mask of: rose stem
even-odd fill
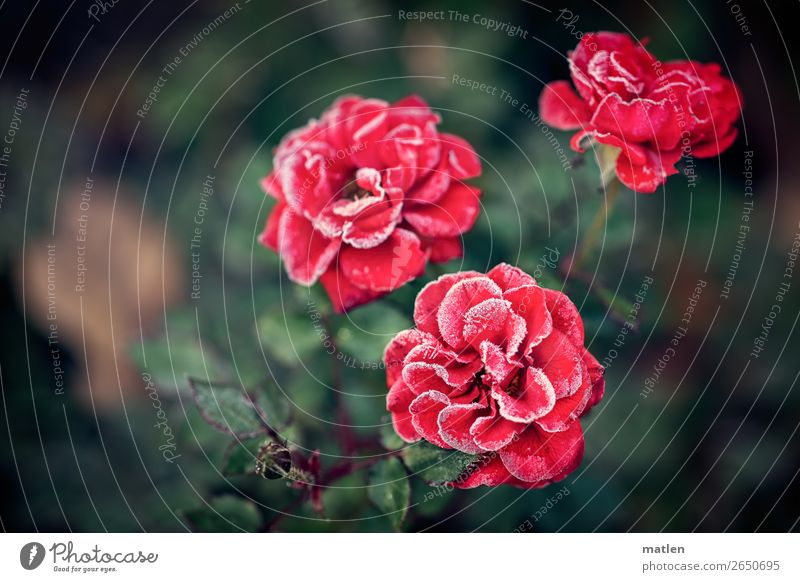
[[[620,181],[614,177],[607,186],[603,205],[599,208],[594,217],[591,225],[579,248],[573,265],[576,269],[580,269],[589,257],[592,252],[618,198],[620,189]]]
[[[352,454],[355,449],[355,437],[353,432],[349,415],[342,398],[342,379],[340,366],[339,349],[335,341],[331,324],[327,314],[323,314],[321,318],[327,334],[330,339],[334,351],[332,359],[332,382],[337,414],[337,422],[338,426],[336,432],[339,442],[341,448],[346,455]]]

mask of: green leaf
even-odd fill
[[[164,338],[159,338],[146,341],[143,345],[136,341],[131,347],[131,355],[139,370],[144,374],[149,374],[157,387],[179,391],[175,380],[180,384],[185,375],[204,377],[230,377],[230,368],[223,363],[217,356],[213,354],[208,346],[204,345],[202,351],[197,341],[182,337],[178,339],[171,336],[169,342]]]
[[[407,445],[397,434],[394,429],[390,416],[384,416],[382,419],[383,424],[379,428],[379,433],[381,444],[388,450],[397,450],[402,448]]]
[[[149,374],[156,386],[177,392],[185,386],[181,382],[185,376],[219,378],[231,378],[232,370],[230,366],[215,350],[209,341],[204,338],[202,349],[198,337],[197,325],[194,313],[183,310],[169,315],[167,326],[168,332],[152,338],[148,338],[143,342],[133,342],[130,348],[130,354],[138,369],[144,374]]]
[[[184,512],[184,516],[194,531],[203,532],[254,532],[259,530],[261,525],[261,518],[258,508],[250,501],[231,495],[224,495],[212,499],[209,505]]]
[[[242,388],[229,385],[215,385],[190,378],[189,383],[193,397],[202,417],[211,425],[222,432],[241,437],[254,436],[265,431],[258,413],[249,396]]]
[[[458,451],[442,449],[427,443],[420,442],[409,446],[403,451],[402,458],[410,470],[431,484],[448,482],[456,480],[467,468],[470,464],[476,462],[479,457],[475,455],[469,455]]]
[[[262,420],[275,430],[278,431],[288,425],[291,415],[291,405],[288,398],[277,385],[272,382],[269,382],[253,390],[253,394],[255,402],[262,415]]]
[[[236,440],[230,443],[225,452],[223,464],[223,474],[226,476],[234,476],[251,474],[255,474],[255,467],[258,453],[261,446],[269,440],[262,437],[255,437],[246,439]]]
[[[401,462],[396,458],[392,457],[381,461],[374,466],[370,472],[368,496],[378,509],[386,514],[395,529],[399,531],[406,515],[410,499],[410,488],[408,476]]]
[[[324,334],[320,324],[316,326],[309,315],[298,315],[279,310],[272,310],[260,318],[258,322],[258,328],[259,338],[266,351],[280,363],[291,366],[307,359],[315,350],[319,349],[323,342],[320,338],[320,333]]]

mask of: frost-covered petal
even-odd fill
[[[577,308],[571,300],[563,293],[556,290],[544,289],[547,310],[551,313],[553,327],[557,330],[565,334],[575,346],[582,347],[584,343],[584,330],[583,323]]]
[[[447,444],[456,449],[469,454],[475,454],[482,451],[476,444],[470,432],[470,428],[478,418],[490,412],[487,406],[479,402],[466,404],[452,404],[441,411],[438,418],[440,436]]]
[[[429,261],[434,264],[447,262],[451,260],[463,257],[463,248],[462,241],[460,236],[452,237],[421,237],[423,248],[429,252]]]
[[[334,308],[337,313],[344,313],[358,306],[369,302],[383,295],[384,293],[362,288],[355,285],[343,274],[339,270],[336,265],[332,265],[319,279],[329,297]]]
[[[621,182],[636,192],[645,193],[652,193],[665,182],[668,176],[677,174],[678,170],[675,165],[681,156],[680,150],[674,150],[669,152],[646,150],[646,162],[638,163],[623,151],[617,159],[616,168],[616,173]]]
[[[412,422],[412,416],[409,410],[409,406],[416,396],[404,383],[400,378],[391,387],[387,395],[387,409],[391,414],[393,426],[397,434],[406,442],[415,442],[421,439]]]
[[[588,123],[590,116],[588,108],[580,96],[578,96],[567,81],[556,81],[545,86],[539,99],[539,109],[542,120],[549,125],[558,129],[565,130],[576,129]]]
[[[482,485],[489,486],[496,486],[511,482],[516,480],[508,471],[502,463],[498,454],[495,453],[478,459],[468,468],[472,470],[466,475],[453,482],[453,485],[458,488],[465,489],[475,488]]]
[[[511,379],[522,366],[522,363],[515,359],[509,357],[508,353],[497,345],[489,341],[484,341],[480,346],[481,361],[483,362],[485,372],[484,381],[487,385],[497,387],[505,387]]]
[[[438,201],[431,203],[414,201],[413,197],[406,199],[406,209],[403,216],[413,228],[423,236],[436,237],[457,236],[472,228],[480,210],[479,196],[481,190],[461,183],[451,185]]]
[[[549,433],[539,430],[535,425],[531,425],[517,438],[500,451],[500,456],[504,465],[512,475],[526,482],[537,482],[549,480],[561,474],[566,468],[574,465],[583,454],[584,444],[582,430],[579,423],[573,423],[567,430],[555,433]]]
[[[524,285],[535,285],[536,283],[533,277],[532,277],[517,267],[504,263],[500,263],[489,271],[486,276],[493,280],[504,292]]]
[[[499,412],[505,418],[511,421],[521,423],[529,423],[545,415],[552,410],[556,402],[556,394],[550,381],[543,371],[537,368],[529,367],[518,379],[518,385],[506,390],[493,387],[491,395],[498,402]]]
[[[557,398],[562,398],[575,393],[583,382],[583,363],[580,352],[564,334],[558,331],[554,331],[531,351],[531,355],[534,365],[542,369],[552,384]]]
[[[438,327],[442,338],[451,346],[457,350],[463,349],[467,344],[463,334],[466,313],[474,306],[488,299],[499,298],[502,294],[501,289],[490,279],[486,277],[477,277],[475,278],[468,278],[458,282],[450,288],[442,301],[437,314]]]
[[[416,297],[414,311],[414,321],[419,329],[440,337],[437,319],[437,314],[442,301],[449,290],[459,281],[470,278],[481,277],[482,275],[474,271],[463,271],[456,273],[443,275],[425,286]]]
[[[415,278],[424,270],[427,257],[421,248],[419,238],[411,232],[397,227],[381,245],[367,249],[358,249],[348,246],[343,246],[339,258],[339,267],[342,272],[354,285],[371,291],[384,292],[394,290]]]
[[[483,416],[477,419],[470,428],[470,432],[476,445],[481,449],[485,451],[496,451],[501,449],[510,443],[527,428],[527,424],[510,421],[499,414],[495,405],[492,405],[491,412],[488,416]]]
[[[442,169],[456,180],[464,180],[476,177],[480,175],[482,170],[480,159],[472,146],[465,140],[455,135],[446,133],[442,133],[438,135],[442,143]]]
[[[403,377],[407,384],[418,394],[430,390],[436,390],[448,394],[455,389],[470,384],[481,366],[480,360],[476,359],[468,363],[459,363],[457,354],[450,350],[444,348],[437,343],[424,343],[413,348],[406,356],[402,372]]]
[[[475,349],[480,349],[480,345],[486,340],[498,345],[506,344],[507,340],[518,346],[520,337],[525,337],[525,322],[511,311],[511,303],[507,300],[493,297],[475,305],[468,310],[464,316],[463,338]]]
[[[328,171],[326,159],[322,154],[304,149],[288,159],[280,166],[277,172],[286,201],[294,212],[310,219],[316,218],[320,213],[333,199],[334,193],[328,178]]]
[[[583,380],[582,384],[577,391],[570,395],[558,399],[549,413],[537,419],[536,422],[539,427],[548,432],[557,432],[565,430],[582,415],[589,401],[592,391],[592,383],[586,366],[582,364],[582,376]]]
[[[387,375],[387,384],[390,386],[394,384],[397,379],[401,377],[403,364],[406,357],[411,350],[424,343],[436,343],[437,340],[431,335],[416,329],[400,331],[389,343],[384,350],[383,359]]]
[[[524,337],[521,354],[528,355],[533,347],[537,345],[550,334],[553,328],[552,317],[546,306],[545,292],[541,287],[534,285],[526,285],[505,292],[503,296],[512,306],[514,312],[524,320],[526,332]]]
[[[298,284],[311,285],[325,272],[337,254],[341,244],[341,240],[325,238],[307,219],[287,209],[281,215],[278,227],[277,242],[280,255],[290,279]]]
[[[438,419],[439,413],[445,408],[451,404],[447,396],[437,391],[428,391],[416,397],[411,403],[409,407],[412,423],[418,434],[430,442],[442,448],[450,449],[451,447],[441,438],[439,430]]]
[[[648,99],[638,99],[628,102],[624,101],[620,95],[614,93],[606,96],[593,113],[591,125],[599,131],[615,134],[625,141],[637,143],[652,142],[658,149],[669,150],[675,148],[679,141],[681,130],[673,115],[675,108],[666,97],[661,102]]]
[[[605,386],[605,381],[603,376],[604,372],[604,368],[588,350],[583,349],[582,354],[583,361],[586,366],[590,381],[592,386],[591,391],[591,395],[583,413],[584,414],[603,398]]]

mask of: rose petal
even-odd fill
[[[623,151],[618,158],[616,165],[616,173],[621,182],[636,192],[645,193],[652,193],[665,182],[667,177],[679,173],[674,166],[681,157],[680,150],[668,152],[646,150],[647,161],[642,164],[638,164]]]
[[[515,313],[525,321],[526,334],[522,343],[522,355],[529,355],[531,350],[550,334],[553,328],[552,317],[546,306],[546,297],[543,289],[534,285],[525,285],[505,292],[503,297],[510,302]]]
[[[426,285],[416,297],[414,311],[414,321],[419,329],[440,337],[437,319],[437,314],[442,301],[449,290],[458,282],[468,278],[481,277],[482,275],[474,271],[465,271],[457,273],[443,275],[436,280]]]
[[[387,385],[392,386],[401,375],[404,361],[409,352],[416,347],[424,343],[436,343],[436,338],[424,332],[414,329],[400,331],[389,343],[384,350],[383,359],[387,375]]]
[[[455,389],[471,383],[475,375],[480,369],[482,365],[478,358],[469,363],[460,363],[455,353],[442,347],[437,343],[424,343],[413,348],[405,357],[402,373],[404,380],[415,393],[420,394],[429,390],[436,390],[448,394]]]
[[[385,294],[365,289],[354,285],[334,264],[319,278],[328,295],[334,308],[337,313],[344,313],[358,306],[371,301]]]
[[[589,121],[590,115],[585,103],[574,91],[567,81],[556,81],[545,86],[539,98],[539,109],[542,120],[549,125],[558,129],[565,130],[576,129],[583,126]]]
[[[437,237],[433,238],[425,237],[421,237],[423,248],[430,253],[429,259],[431,263],[443,263],[455,259],[463,257],[463,247],[460,235],[452,237]]]
[[[498,298],[490,298],[470,308],[464,315],[463,339],[478,351],[481,343],[487,340],[497,345],[501,345],[505,343],[510,331],[514,329],[514,325],[519,318],[511,312],[511,302]],[[524,322],[522,322],[523,331],[524,335]]]
[[[442,133],[438,135],[442,143],[443,163],[447,164],[441,168],[456,180],[464,180],[476,177],[480,175],[482,170],[480,159],[472,146],[465,140],[455,135],[446,133]]]
[[[480,448],[475,444],[470,433],[470,428],[478,418],[490,412],[488,407],[480,403],[450,405],[442,410],[439,414],[438,420],[440,437],[450,446],[465,453],[474,454],[481,452]]]
[[[582,347],[584,343],[584,330],[583,323],[577,308],[567,296],[560,291],[548,289],[544,289],[546,304],[552,318],[553,327],[557,330],[565,334],[576,347]]]
[[[493,389],[491,395],[498,403],[500,414],[506,419],[519,423],[529,423],[538,418],[542,417],[552,410],[556,402],[556,394],[550,381],[543,371],[537,368],[528,368],[524,375],[520,377],[519,386],[510,393],[501,389]]]
[[[623,140],[636,143],[651,142],[660,150],[671,150],[677,145],[681,135],[681,130],[674,116],[675,106],[670,103],[669,98],[665,98],[660,101],[654,101],[650,99],[635,99],[627,103],[617,93],[611,93],[602,100],[593,114],[591,123],[598,131],[610,133],[620,136]]]
[[[428,391],[416,397],[411,403],[409,407],[409,412],[411,413],[412,423],[417,433],[430,442],[442,448],[448,449],[452,448],[441,438],[439,431],[438,420],[439,413],[450,404],[449,399],[442,393],[435,391]]]
[[[467,489],[474,488],[482,485],[491,486],[496,486],[513,481],[517,481],[508,471],[502,463],[499,455],[495,454],[482,457],[473,462],[471,466],[467,468],[472,470],[466,475],[457,479],[453,484],[456,488]]]
[[[574,394],[580,387],[583,381],[583,375],[582,371],[583,365],[581,354],[568,338],[561,332],[555,330],[531,351],[531,357],[536,367],[542,369],[552,384],[557,398],[561,398]]]
[[[417,442],[421,438],[414,427],[412,420],[412,416],[409,410],[409,406],[416,396],[400,379],[392,385],[387,396],[387,409],[391,414],[394,430],[406,442]]]
[[[582,376],[583,380],[582,384],[576,392],[570,395],[558,399],[552,409],[549,413],[536,420],[537,425],[544,430],[548,432],[559,432],[565,430],[579,418],[583,413],[588,403],[592,390],[592,385],[588,370],[585,365],[582,365]]]
[[[489,341],[485,341],[480,346],[481,361],[483,362],[485,371],[484,381],[487,385],[500,388],[507,386],[510,380],[522,366],[522,364],[510,358],[507,353],[495,344]]]
[[[691,153],[695,158],[702,158],[715,157],[732,145],[738,135],[738,129],[734,127],[726,134],[721,136],[716,139],[713,137],[709,140],[692,146]]]
[[[259,237],[259,242],[266,247],[278,253],[278,236],[280,220],[282,215],[289,206],[283,201],[279,201],[272,210],[268,218],[263,231]]]
[[[559,475],[567,468],[575,465],[576,459],[582,457],[584,444],[582,431],[579,423],[573,423],[569,429],[556,433],[548,433],[541,431],[531,424],[526,431],[500,451],[500,456],[504,465],[512,475],[526,482],[537,482],[549,480]]]
[[[584,414],[601,400],[604,394],[605,382],[603,375],[605,369],[587,349],[582,350],[582,359],[587,368],[590,381],[592,386],[590,398],[582,414]]]
[[[298,284],[307,285],[313,284],[326,270],[338,253],[341,243],[339,239],[329,239],[325,237],[305,218],[296,214],[287,208],[280,217],[277,241],[280,254],[290,279]]]
[[[419,275],[424,269],[427,257],[421,249],[419,238],[411,232],[404,229],[396,228],[385,242],[373,248],[359,250],[349,246],[343,246],[339,258],[339,269],[355,286],[372,291],[379,292],[393,291]]]
[[[459,351],[468,345],[463,335],[464,323],[464,316],[470,308],[488,299],[501,296],[501,289],[490,279],[486,277],[478,277],[465,279],[452,286],[445,296],[440,305],[437,315],[437,320],[441,337],[451,346]]]
[[[325,158],[322,154],[314,152],[308,149],[302,149],[295,155],[284,161],[277,171],[286,201],[294,212],[310,219],[316,218],[331,201],[334,195],[328,177],[328,171]]]
[[[505,263],[500,263],[489,271],[486,276],[493,280],[504,292],[524,285],[535,285],[536,283],[533,277],[518,268]]]
[[[481,449],[487,451],[496,451],[501,449],[517,438],[519,434],[526,430],[528,425],[511,421],[505,418],[498,413],[495,405],[492,405],[490,415],[481,417],[475,421],[470,429],[470,433],[473,437],[475,444]]]
[[[421,203],[410,198],[406,198],[406,208],[403,216],[414,229],[422,235],[432,237],[457,236],[472,228],[478,216],[480,208],[479,200],[480,190],[465,184],[452,184],[437,203]]]

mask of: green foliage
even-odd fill
[[[295,366],[307,361],[314,351],[320,349],[321,341],[311,319],[307,316],[294,314],[281,310],[271,310],[258,319],[259,338],[267,353],[280,363],[289,366]]]
[[[388,450],[398,450],[408,445],[400,438],[394,430],[390,417],[385,415],[382,419],[383,424],[380,426],[379,431],[381,443],[384,448]]]
[[[408,509],[410,498],[410,486],[408,477],[402,463],[396,457],[390,457],[377,463],[370,471],[368,496],[378,509],[385,513],[396,530],[400,530]]]
[[[213,499],[205,506],[184,512],[184,517],[194,531],[199,532],[254,532],[259,530],[262,522],[259,510],[253,502],[231,495],[223,495]]]
[[[265,431],[257,410],[248,394],[239,387],[228,385],[215,385],[189,378],[189,382],[195,402],[205,420],[219,431],[238,436],[251,436]]]
[[[412,327],[413,323],[408,317],[392,307],[382,303],[374,303],[360,308],[348,314],[347,318],[336,334],[337,346],[361,362],[381,362],[383,355],[383,350],[390,339],[400,331]]]

